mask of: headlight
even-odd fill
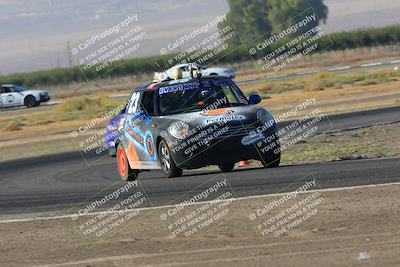
[[[260,122],[265,123],[274,124],[275,122],[275,121],[271,114],[264,109],[259,109],[257,112],[257,118]]]
[[[172,123],[168,129],[169,133],[174,137],[178,139],[182,139],[186,137],[188,134],[189,129],[189,125],[186,123],[182,121],[180,121]]]

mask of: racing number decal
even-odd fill
[[[15,98],[14,97],[12,94],[6,96],[6,101],[10,103],[13,103]]]
[[[154,149],[153,142],[150,136],[147,136],[146,146],[147,148],[147,152],[149,153],[150,157],[153,157],[154,153]]]
[[[139,101],[140,95],[140,93],[136,92],[137,93],[133,93],[129,102],[129,105],[127,113],[130,114],[134,113],[135,112],[136,112]]]

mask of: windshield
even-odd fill
[[[166,87],[161,87],[159,90],[159,109],[162,115],[200,111],[208,107],[212,106],[213,109],[227,107],[247,105],[248,103],[241,91],[229,80],[207,80],[200,83],[196,82],[183,84],[179,84]]]
[[[19,86],[13,86],[15,92],[22,92],[26,90],[22,87],[20,86]]]

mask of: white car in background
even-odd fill
[[[48,92],[40,90],[25,90],[25,88],[21,86],[10,84],[2,84],[0,87],[0,108],[7,107],[25,106],[29,108],[37,106],[42,102],[46,102],[50,100],[50,96],[49,96]]]
[[[174,79],[174,71],[178,70],[181,76],[180,78],[189,78],[191,77],[190,72],[190,66],[196,65],[196,69],[197,68],[201,69],[202,76],[218,76],[227,77],[232,79],[236,76],[235,70],[229,68],[213,67],[208,68],[208,67],[195,63],[189,63],[187,64],[179,64],[172,67],[164,72],[156,72],[154,76],[156,80],[165,80],[168,78],[170,79]]]

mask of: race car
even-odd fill
[[[264,109],[256,106],[262,99],[257,95],[251,95],[248,100],[237,85],[230,78],[217,76],[202,77],[198,72],[193,78],[156,82],[149,85],[136,88],[131,94],[124,117],[120,121],[116,143],[117,149],[117,163],[119,174],[124,181],[135,180],[140,172],[146,170],[161,169],[167,177],[177,177],[182,175],[183,169],[194,169],[216,164],[225,173],[233,170],[236,162],[253,159],[262,161],[265,167],[278,167],[280,160],[280,149],[277,125],[271,114]]]
[[[194,67],[201,70],[202,76],[218,76],[227,77],[232,79],[236,77],[235,70],[234,70],[230,68],[212,67],[206,67],[206,66],[195,63],[189,63],[185,64],[180,64],[176,65],[173,67],[168,69],[164,72],[156,72],[154,75],[155,78],[159,80],[164,80],[168,78],[173,80],[173,72],[177,70],[178,70],[181,75],[180,79],[181,78],[190,78],[190,67]]]
[[[46,102],[50,100],[50,96],[46,91],[36,90],[25,90],[25,88],[21,86],[10,84],[4,84],[0,86],[0,107],[6,107],[25,106],[29,108],[37,106],[42,102]]]

